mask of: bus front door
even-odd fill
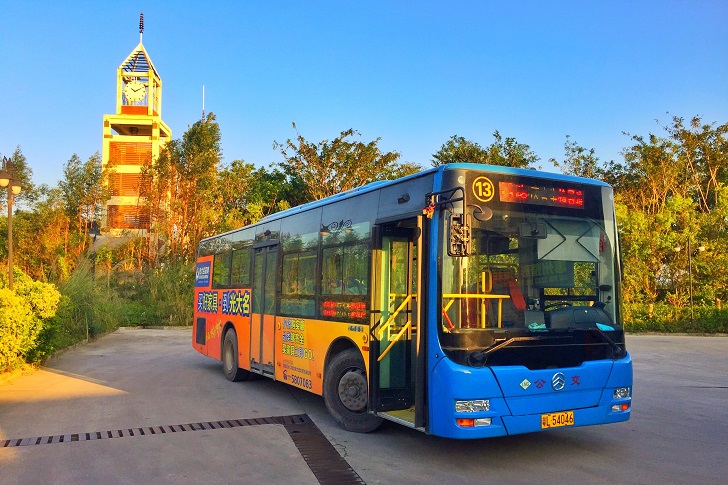
[[[250,345],[251,371],[265,375],[274,375],[275,304],[275,288],[278,248],[275,244],[254,249],[254,263],[252,293],[252,319]]]
[[[370,355],[372,407],[379,415],[412,427],[419,421],[415,419],[415,401],[417,377],[418,321],[417,282],[418,278],[417,261],[417,235],[420,229],[380,226],[377,239],[379,243],[373,265],[376,284],[375,309],[376,321],[372,328]]]

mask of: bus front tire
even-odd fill
[[[237,382],[249,378],[250,373],[247,370],[239,368],[238,357],[238,346],[236,333],[233,329],[229,329],[225,334],[222,347],[222,360],[223,372],[227,380],[233,382]]]
[[[368,387],[364,363],[358,351],[354,349],[348,349],[334,356],[327,367],[324,379],[323,395],[327,409],[336,422],[343,428],[351,432],[367,433],[376,430],[382,423],[383,419],[368,413]]]

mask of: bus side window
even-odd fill
[[[230,283],[231,267],[231,252],[226,252],[224,253],[219,253],[214,255],[213,270],[213,288],[222,288],[229,287]]]
[[[361,244],[357,244],[344,247],[344,257],[343,278],[345,289],[345,294],[350,295],[365,295],[369,292],[367,286],[368,272],[369,250],[367,245]]]
[[[284,254],[282,265],[281,296],[280,310],[282,315],[304,317],[315,317],[315,288],[313,276],[316,272],[317,260],[317,252],[307,251]]]
[[[251,251],[250,247],[245,249],[237,250],[232,251],[232,279],[231,284],[234,286],[248,286],[250,283],[250,271]]]
[[[322,316],[344,321],[360,322],[368,317],[369,304],[368,300],[369,256],[370,252],[368,244],[358,242],[353,244],[348,241],[341,245],[326,248],[322,250],[321,294],[322,298],[320,311]]]

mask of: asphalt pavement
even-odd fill
[[[728,337],[628,336],[628,346],[635,363],[633,416],[630,422],[477,441],[456,441],[433,437],[390,423],[368,436],[341,430],[329,416],[320,397],[267,379],[230,383],[223,378],[219,363],[191,349],[191,330],[122,330],[64,353],[43,368],[0,384],[0,483],[176,483],[272,483],[277,484],[364,483],[725,483],[728,470],[725,454],[728,443]]]

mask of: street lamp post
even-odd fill
[[[19,194],[22,188],[20,181],[15,178],[15,169],[12,160],[3,156],[2,165],[2,169],[0,169],[0,187],[7,187],[8,191],[7,199],[8,211],[8,289],[13,290],[13,255],[12,232],[12,207],[15,195]]]
[[[691,239],[689,236],[687,239],[687,251],[688,265],[689,287],[689,298],[690,316],[690,320],[691,326],[694,325],[694,312],[693,293],[692,270],[692,261],[693,253],[691,245]],[[696,254],[705,251],[705,246],[701,245],[696,249]],[[678,246],[673,249],[677,252],[681,251],[682,247]]]
[[[694,324],[693,295],[692,272],[692,255],[691,242],[689,237],[687,243],[688,262],[689,284],[689,290],[690,312],[690,318],[691,328]]]

